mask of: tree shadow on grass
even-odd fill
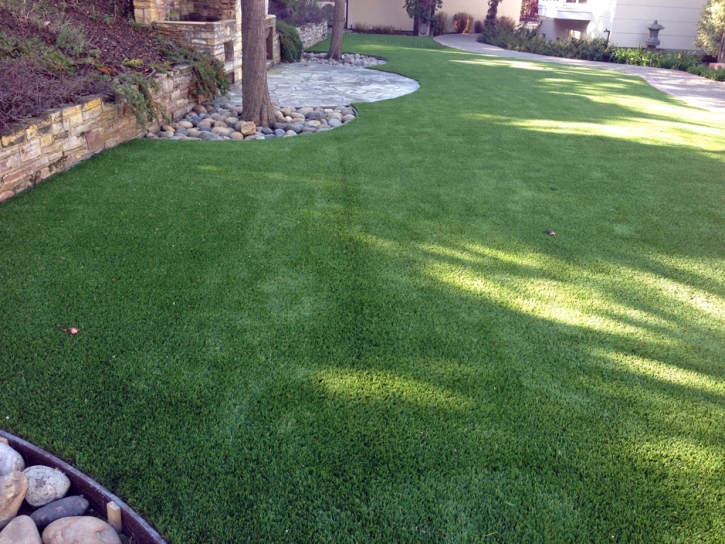
[[[461,86],[460,103],[429,104],[426,100],[448,82],[427,79],[420,92],[400,100],[365,106],[357,123],[314,140],[274,142],[268,147],[161,146],[163,142],[136,142],[87,162],[67,175],[65,184],[49,182],[5,205],[2,274],[13,278],[1,298],[13,328],[0,338],[0,352],[7,354],[3,404],[14,428],[94,474],[149,517],[172,542],[297,541],[481,542],[722,540],[724,414],[722,240],[722,160],[695,147],[565,131],[555,134],[520,124],[538,111],[543,119],[557,120],[567,103],[563,96],[523,97],[498,96],[496,82],[515,77],[503,67],[492,67],[484,79],[460,69],[453,76],[471,78],[479,87]],[[633,110],[620,103],[593,108],[582,98],[577,120],[596,123],[628,121]],[[410,120],[380,146],[382,125],[394,114]],[[61,318],[83,325],[74,339],[52,325]],[[448,115],[433,123],[420,113],[421,104]],[[521,108],[505,120],[493,118],[500,106]],[[433,62],[410,69],[425,74],[442,69]],[[684,120],[672,111],[655,114],[675,124]]]

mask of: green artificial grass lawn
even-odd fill
[[[390,58],[384,69],[420,80],[420,91],[395,100],[359,105],[359,119],[340,129],[311,137],[240,143],[133,141],[78,166],[0,205],[0,305],[2,309],[0,425],[74,463],[131,504],[172,543],[295,542],[721,542],[725,541],[725,186],[725,132],[721,118],[670,99],[638,79],[616,73],[479,56],[443,48],[428,38],[345,36],[345,50]],[[80,328],[75,338],[62,330]]]

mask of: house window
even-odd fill
[[[233,61],[234,59],[234,46],[233,41],[226,41],[228,42],[224,42],[224,47],[225,61]]]
[[[566,3],[573,3],[586,4],[587,2],[587,0],[566,0]]]
[[[577,39],[577,40],[581,39],[582,34],[581,31],[574,30],[570,29],[567,30],[570,39]]]

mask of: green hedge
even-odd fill
[[[491,31],[485,31],[477,38],[479,42],[497,46],[505,49],[558,57],[673,69],[687,72],[718,81],[725,81],[725,70],[715,70],[702,63],[702,57],[692,53],[669,53],[653,52],[641,47],[633,49],[610,46],[605,40],[598,38],[563,41],[552,41],[535,35],[535,31],[523,29],[510,30],[495,28]]]

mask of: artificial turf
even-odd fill
[[[390,58],[383,68],[420,80],[420,91],[398,99],[359,106],[359,118],[340,129],[314,136],[257,142],[179,142],[138,140],[110,150],[0,205],[1,425],[70,461],[129,502],[172,543],[301,542],[719,542],[725,541],[725,132],[722,118],[684,105],[629,75],[480,56],[443,48],[428,38],[345,36],[345,50]]]

